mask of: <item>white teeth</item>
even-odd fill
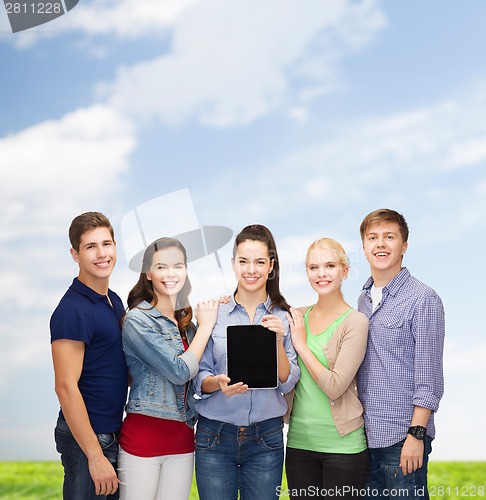
[[[178,283],[176,282],[171,282],[167,281],[162,283],[165,285],[168,286],[174,286]]]

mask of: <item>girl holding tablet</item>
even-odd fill
[[[298,361],[301,371],[301,378],[295,389],[287,439],[286,462],[286,472],[291,498],[304,498],[299,492],[319,491],[315,498],[325,497],[327,493],[353,499],[352,488],[359,490],[365,487],[369,461],[362,414],[363,408],[357,396],[356,383],[356,374],[365,354],[368,334],[368,319],[345,302],[341,290],[342,280],[346,279],[349,271],[348,259],[341,245],[333,239],[323,238],[313,243],[308,250],[306,260],[306,270],[310,285],[317,293],[317,303],[302,311],[291,309],[290,325],[293,344],[299,356]]]
[[[227,304],[220,304],[216,323],[200,363],[200,370],[194,381],[196,393],[196,408],[199,414],[196,435],[196,478],[200,500],[227,499],[237,499],[239,490],[241,500],[272,499],[278,498],[277,487],[281,484],[284,450],[282,427],[282,418],[288,408],[283,395],[293,388],[299,377],[296,355],[291,342],[286,316],[289,306],[279,290],[279,261],[273,234],[263,225],[251,225],[246,227],[236,236],[232,262],[237,282],[236,291]],[[263,325],[277,334],[278,377],[279,383],[277,389],[251,389],[241,381],[229,379],[226,373],[226,337],[228,325]]]

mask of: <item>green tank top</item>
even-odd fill
[[[300,380],[296,386],[293,405],[287,437],[287,446],[293,448],[326,453],[338,453],[349,454],[363,452],[367,447],[366,438],[363,426],[343,436],[339,434],[333,422],[328,396],[318,387],[305,365],[299,357],[298,362],[301,372]],[[306,311],[304,318],[307,335],[306,340],[308,346],[317,359],[327,368],[329,368],[328,362],[323,349],[344,319],[354,309],[349,309],[337,319],[324,331],[317,335],[312,335],[309,331],[308,316],[313,306]]]

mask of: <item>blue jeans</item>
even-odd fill
[[[237,426],[200,417],[197,425],[195,449],[196,478],[200,500],[236,500],[240,490],[240,500],[274,500],[278,498],[277,487],[281,485],[284,454],[282,417],[273,418],[248,426]]]
[[[61,455],[61,459],[64,470],[63,500],[115,500],[119,498],[119,491],[117,490],[114,495],[100,496],[95,494],[94,484],[89,471],[87,458],[74,438],[69,428],[64,420],[58,419],[54,434],[55,435],[56,449]],[[98,434],[97,437],[105,456],[112,464],[116,470],[117,466],[118,448],[118,433],[111,433],[109,434]]]
[[[367,484],[368,498],[375,500],[393,499],[406,500],[429,500],[429,495],[427,485],[427,480],[428,458],[432,449],[430,436],[426,436],[424,443],[424,450],[423,463],[422,467],[411,473],[404,476],[400,467],[399,467],[401,451],[403,446],[404,440],[397,443],[389,447],[369,449],[370,455],[370,467]]]

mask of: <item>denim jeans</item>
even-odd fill
[[[63,500],[116,500],[120,497],[118,489],[113,495],[101,496],[95,494],[94,482],[91,477],[88,466],[88,461],[86,456],[77,443],[64,420],[58,419],[54,434],[55,435],[56,449],[61,455],[61,459],[64,470]],[[118,437],[117,433],[112,433],[108,434],[98,434],[97,437],[105,456],[112,464],[116,470],[117,466],[118,448]]]
[[[429,500],[429,495],[427,485],[428,458],[432,449],[430,436],[426,436],[424,443],[424,450],[423,463],[422,467],[411,473],[404,476],[400,467],[399,467],[401,451],[404,443],[404,440],[389,447],[370,449],[370,468],[367,485],[368,498],[375,500],[393,499],[404,500]]]
[[[197,486],[200,500],[236,500],[240,490],[240,500],[274,500],[279,497],[277,487],[281,485],[284,454],[282,417],[273,418],[248,426],[237,426],[200,417],[197,425],[195,462]]]

